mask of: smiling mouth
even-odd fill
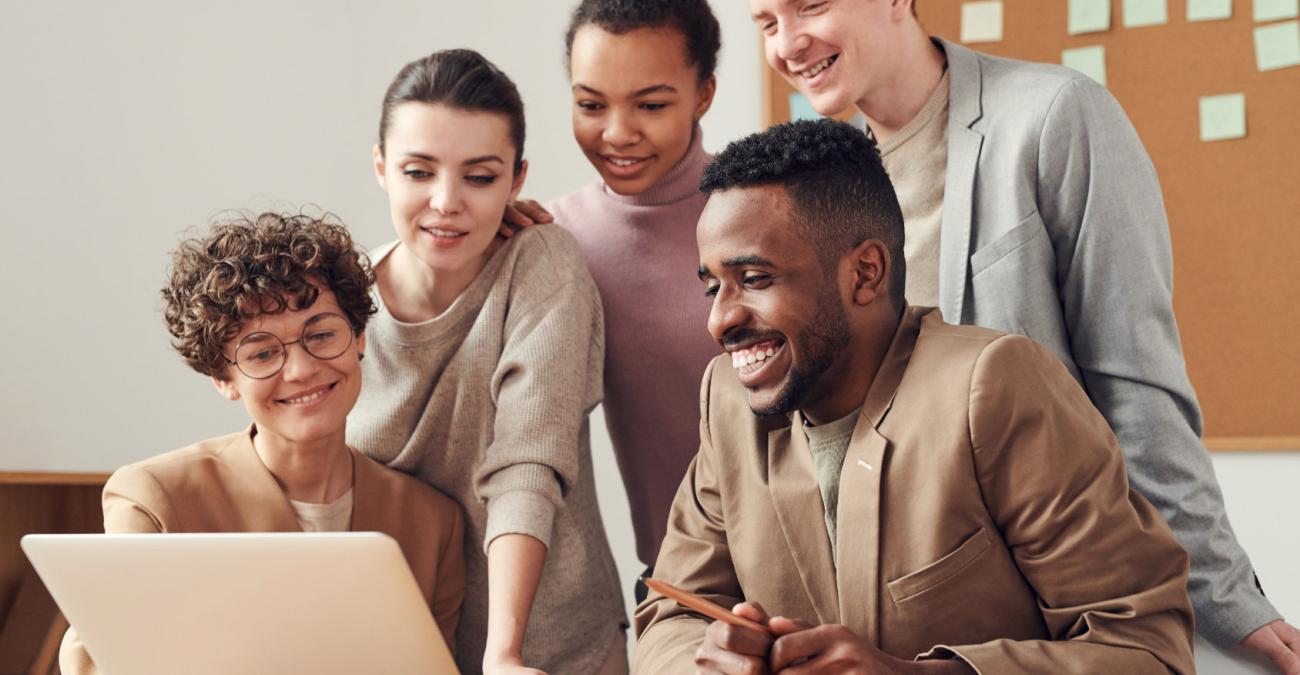
[[[336,382],[309,391],[291,398],[277,399],[276,402],[282,405],[293,407],[300,406],[307,406],[316,403],[330,394],[338,383]]]
[[[825,70],[838,60],[840,54],[835,54],[824,59],[801,71],[794,73],[798,76],[805,79],[812,79]]]
[[[448,230],[436,227],[421,227],[420,229],[434,237],[441,239],[457,239],[468,235],[468,232],[464,232],[452,230]]]
[[[778,339],[768,339],[745,348],[730,352],[733,367],[744,378],[755,374],[766,366],[768,361],[776,356],[785,347],[785,341]]]

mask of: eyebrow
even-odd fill
[[[632,97],[640,97],[655,93],[678,93],[678,90],[674,87],[665,83],[661,83],[640,89],[632,93]],[[597,96],[606,96],[603,92],[583,84],[576,84],[571,87],[575,90],[581,90]]]
[[[489,163],[495,162],[504,165],[505,161],[500,156],[489,154],[467,159],[460,164],[464,166]],[[409,152],[402,155],[404,159],[417,159],[432,163],[439,163],[439,160],[434,156],[421,153]]]
[[[730,268],[745,266],[775,267],[775,263],[768,259],[755,255],[745,255],[729,258],[723,261],[723,267]],[[713,275],[707,266],[702,264],[698,269],[698,276],[702,281]]]

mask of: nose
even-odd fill
[[[795,27],[787,26],[778,26],[776,34],[768,38],[774,49],[777,58],[783,61],[797,61],[799,56],[811,45],[811,38]]]
[[[602,134],[602,140],[611,146],[620,147],[633,145],[641,139],[638,127],[630,114],[622,111],[611,111],[607,118],[606,124]]]
[[[310,355],[303,347],[300,341],[286,346],[285,363],[282,369],[283,379],[287,381],[304,381],[310,379],[314,374],[319,366],[317,359]]]
[[[461,192],[462,187],[459,181],[450,171],[444,171],[435,180],[430,182],[429,207],[434,210],[445,215],[455,214],[461,212],[463,196]]]
[[[720,287],[714,299],[707,322],[707,327],[710,334],[719,344],[729,332],[737,328],[745,326],[751,318],[749,308],[734,294],[730,292],[724,287]]]

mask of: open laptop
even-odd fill
[[[457,673],[455,665],[396,541],[380,533],[245,533],[231,534],[27,535],[20,544],[103,675],[243,675],[299,673],[354,675],[360,673],[411,674]]]

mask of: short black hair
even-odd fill
[[[706,0],[583,0],[572,12],[565,40],[565,60],[567,69],[576,32],[583,27],[590,24],[615,35],[622,35],[637,29],[671,27],[681,32],[685,39],[688,62],[696,68],[699,82],[703,83],[714,76],[721,43],[719,23]]]
[[[829,267],[847,252],[869,238],[880,240],[888,250],[893,270],[889,280],[891,301],[900,308],[904,302],[906,267],[903,255],[904,222],[895,191],[882,164],[876,142],[851,125],[829,119],[783,123],[731,143],[705,169],[698,188],[706,194],[729,189],[773,185],[783,185],[823,265]]]

